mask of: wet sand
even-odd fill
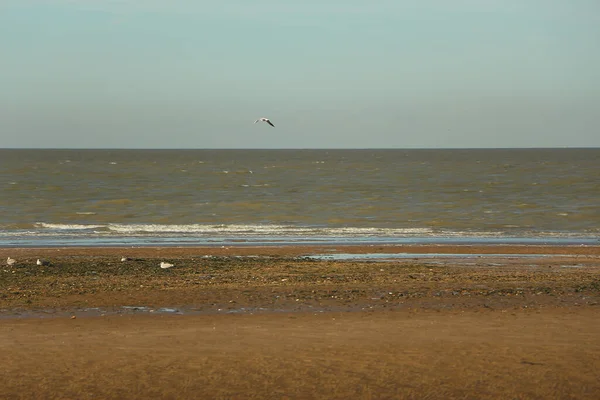
[[[0,399],[50,398],[174,398],[274,398],[357,399],[404,398],[540,398],[597,399],[600,389],[600,246],[435,246],[430,246],[167,248],[86,248],[0,249],[0,259],[17,258],[17,265],[0,269]],[[465,254],[465,258],[420,257],[378,261],[344,261],[308,259],[302,256],[317,254],[374,253]],[[51,266],[35,266],[36,258],[50,259]],[[171,261],[176,267],[161,270],[160,261]],[[472,258],[469,254],[491,254]]]

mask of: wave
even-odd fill
[[[225,224],[120,224],[116,223],[100,224],[60,224],[39,222],[33,225],[43,231],[92,231],[112,233],[121,235],[136,234],[199,234],[204,235],[211,234],[258,235],[346,235],[359,236],[371,235],[375,236],[398,235],[426,235],[433,232],[428,228],[387,228],[365,227],[319,227],[284,225]]]
[[[97,224],[93,225],[87,224],[56,224],[50,223],[38,222],[34,224],[34,227],[38,228],[54,230],[63,230],[74,231],[89,230],[106,229],[108,225]]]
[[[599,243],[597,232],[547,232],[518,229],[506,229],[495,231],[446,230],[435,228],[333,227],[321,226],[302,226],[267,224],[126,224],[117,223],[97,224],[63,224],[39,222],[31,225],[10,228],[0,225],[0,247],[7,246],[113,246],[163,245],[167,246],[204,245],[252,245],[315,244],[434,244],[446,243],[461,244],[475,243],[502,244],[510,243],[517,244],[551,243],[562,244],[595,245]]]
[[[36,234],[87,235],[108,235],[117,237],[140,236],[173,237],[177,236],[186,237],[260,237],[274,236],[295,237],[339,237],[343,238],[370,237],[380,238],[427,237],[568,237],[580,237],[597,236],[597,232],[537,231],[505,226],[501,229],[491,231],[477,230],[450,230],[442,228],[405,227],[401,228],[375,227],[342,227],[320,226],[307,226],[272,224],[127,224],[117,223],[95,224],[62,224],[42,222],[38,222],[29,229],[24,229]]]

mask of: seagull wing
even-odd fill
[[[273,127],[275,127],[271,122],[271,121],[267,119],[266,122]]]
[[[260,119],[258,119],[254,122],[255,124],[260,121]]]

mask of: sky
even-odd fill
[[[481,148],[512,147],[600,147],[600,2],[596,0],[259,0],[0,0],[0,148]],[[259,117],[269,117],[276,127],[252,123]]]

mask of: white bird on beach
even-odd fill
[[[10,257],[8,257],[6,262],[8,266],[11,266],[15,264],[16,262],[16,260]]]
[[[175,266],[173,265],[175,264],[173,264],[166,262],[162,262],[161,261],[160,266],[163,269],[167,269]]]
[[[49,266],[50,264],[50,262],[46,260],[37,259],[36,264],[39,266]]]
[[[257,124],[255,123],[262,121],[260,122],[265,122],[269,124],[270,126],[275,127],[269,119],[263,117],[258,119],[253,123]]]
[[[123,262],[124,262],[131,260],[127,257],[122,257],[120,261]]]

